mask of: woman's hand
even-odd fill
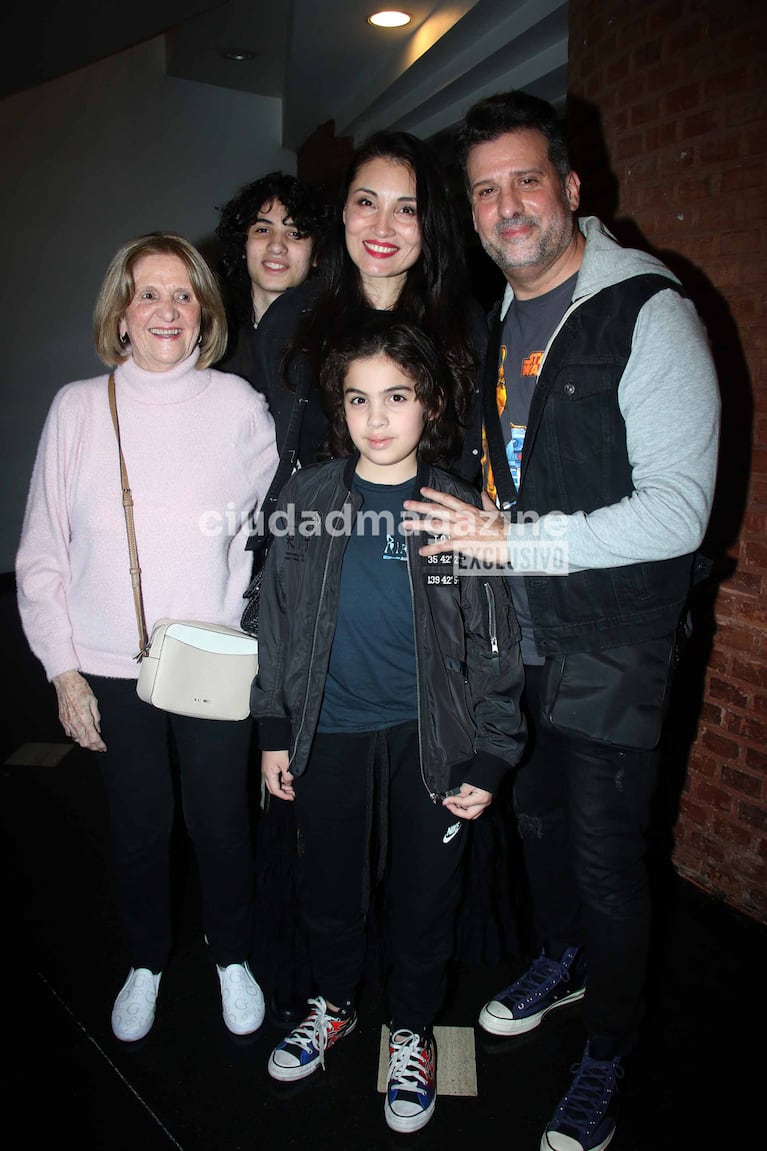
[[[443,801],[443,806],[447,807],[453,814],[462,819],[471,820],[477,819],[493,800],[493,795],[488,791],[475,787],[470,784],[463,783],[457,795],[447,796]]]
[[[100,714],[97,701],[86,679],[76,670],[69,670],[53,678],[52,682],[57,694],[59,719],[66,735],[71,738],[82,747],[94,751],[106,751],[106,745],[100,736]]]
[[[261,764],[261,773],[267,789],[271,795],[284,800],[293,800],[295,796],[293,785],[293,776],[289,770],[289,750],[280,750],[278,751],[262,751]]]
[[[420,531],[444,537],[419,547],[419,555],[431,556],[449,552],[457,552],[494,565],[507,565],[509,561],[509,550],[507,542],[507,521],[486,492],[482,492],[482,507],[478,508],[451,495],[434,489],[424,488],[420,490],[428,502],[404,500],[404,508],[410,514],[402,520],[403,530],[409,534]]]

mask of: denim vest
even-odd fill
[[[621,501],[633,491],[624,422],[618,403],[618,387],[631,351],[633,328],[642,305],[660,290],[681,290],[671,279],[648,273],[603,289],[574,309],[551,342],[532,401],[523,453],[517,508],[536,513],[589,511]],[[635,643],[675,632],[689,591],[693,555],[670,559],[571,573],[565,577],[536,575],[525,577],[536,644],[542,655],[595,650]],[[491,332],[483,388],[495,390],[501,326],[498,319]],[[497,459],[491,448],[491,460],[496,477],[506,461]],[[464,459],[477,455],[469,443]]]

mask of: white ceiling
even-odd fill
[[[407,28],[386,30],[372,28],[365,19],[375,6],[365,0],[134,0],[122,6],[107,0],[39,0],[33,5],[7,4],[0,20],[0,98],[19,92],[161,35],[165,35],[167,75],[282,99],[283,109],[283,146],[296,150],[319,124],[334,120],[336,135],[351,135],[357,141],[378,127],[402,128],[426,139],[453,127],[473,100],[501,89],[524,88],[560,105],[565,102],[567,58],[567,0],[405,0],[403,7],[415,17]],[[229,49],[247,49],[256,55],[248,62],[227,61],[222,54]]]

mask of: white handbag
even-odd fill
[[[140,571],[133,518],[133,502],[121,446],[116,404],[114,377],[109,375],[109,405],[119,449],[122,491],[130,558],[130,569],[139,638],[137,695],[144,701],[165,711],[193,717],[222,720],[244,720],[250,715],[250,689],[257,670],[257,640],[239,629],[208,622],[164,619],[157,621],[148,639],[144,610]]]
[[[142,700],[164,710],[184,715],[224,720],[242,720],[250,715],[250,689],[257,670],[257,640],[241,631],[224,626],[200,622],[163,619],[155,623],[141,664],[136,691]]]

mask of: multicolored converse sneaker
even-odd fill
[[[285,1082],[292,1082],[309,1076],[320,1066],[324,1067],[325,1052],[341,1038],[353,1031],[357,1023],[356,1013],[350,1003],[338,1013],[330,1012],[323,997],[319,996],[308,1000],[311,1009],[305,1020],[286,1037],[271,1053],[268,1064],[268,1073],[274,1079]]]
[[[581,1063],[571,1067],[574,1075],[570,1088],[560,1101],[541,1139],[540,1151],[604,1151],[615,1135],[618,1097],[618,1083],[624,1073],[619,1056],[606,1060],[592,1059],[587,1042]]]
[[[436,1046],[432,1035],[424,1035],[404,1029],[400,1029],[390,1035],[390,1054],[386,1098],[384,1110],[386,1122],[392,1130],[403,1133],[415,1132],[425,1126],[433,1116],[436,1100]]]
[[[549,1011],[582,999],[585,992],[586,974],[582,948],[571,947],[565,951],[560,961],[552,960],[542,952],[525,973],[482,1008],[478,1020],[481,1027],[492,1035],[507,1036],[525,1033],[537,1027]]]

